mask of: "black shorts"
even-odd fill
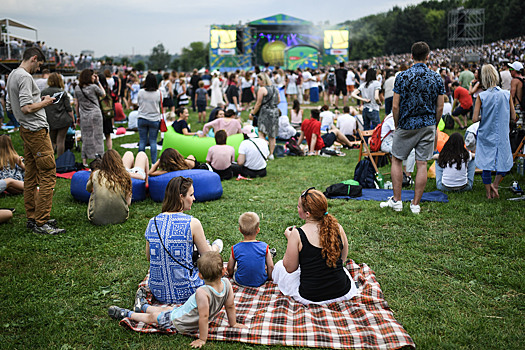
[[[174,106],[174,103],[172,98],[170,97],[166,97],[168,98],[164,98],[162,103],[164,108],[170,108]]]
[[[459,106],[453,111],[452,116],[457,116],[462,115],[464,116],[468,114],[472,108],[472,107],[468,109],[465,109],[460,106]]]
[[[337,138],[335,134],[332,131],[321,136],[325,145],[325,147],[330,147],[333,145]]]
[[[103,134],[106,135],[112,134],[113,132],[112,118],[107,118],[103,117]]]
[[[197,100],[197,108],[199,113],[201,112],[205,112],[206,110],[206,101],[201,101]]]
[[[346,96],[347,94],[347,90],[346,85],[344,86],[336,86],[335,91],[335,95],[338,96],[342,93],[343,96]]]

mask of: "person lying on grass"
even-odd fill
[[[245,212],[239,218],[239,230],[244,237],[243,241],[233,246],[231,252],[227,268],[229,276],[233,278],[236,283],[243,286],[258,287],[265,283],[267,280],[271,280],[272,273],[274,266],[271,253],[270,253],[268,244],[255,239],[260,230],[259,224],[260,222],[259,216],[253,212]],[[237,264],[237,270],[234,269]]]
[[[135,311],[113,306],[108,309],[109,316],[117,320],[121,320],[126,317],[139,322],[155,325],[162,329],[182,332],[199,331],[199,338],[190,343],[193,348],[200,348],[205,344],[208,336],[209,321],[220,312],[224,305],[230,326],[236,328],[248,328],[236,321],[236,311],[234,305],[234,296],[232,286],[227,278],[221,278],[223,269],[223,262],[220,254],[214,251],[210,251],[203,254],[198,261],[199,277],[204,278],[205,285],[198,288],[194,294],[180,307],[158,307],[147,304],[144,296],[135,307]]]

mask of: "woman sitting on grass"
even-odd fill
[[[121,158],[118,152],[114,150],[108,150],[104,154],[97,168],[92,172],[87,184],[86,190],[91,193],[88,205],[88,217],[89,221],[96,225],[104,225],[121,223],[127,221],[132,194],[132,185],[130,175],[124,166]]]
[[[188,108],[184,107],[180,107],[175,110],[175,113],[178,118],[172,125],[173,128],[177,133],[189,136],[192,136],[198,134],[197,132],[191,132],[191,130],[187,122],[189,115],[189,113]]]
[[[453,133],[443,147],[436,161],[436,186],[439,191],[468,191],[472,190],[475,170],[475,163],[473,160],[473,156],[465,147],[462,135],[458,133]]]
[[[11,194],[19,194],[23,192],[24,186],[25,166],[23,162],[23,157],[18,155],[13,146],[11,139],[8,135],[0,135],[0,193],[6,191]]]
[[[158,176],[166,173],[171,172],[196,168],[197,161],[193,155],[189,155],[186,159],[176,150],[172,148],[166,148],[161,155],[158,161],[154,163],[148,173],[149,176]]]
[[[170,180],[165,191],[165,195],[162,205],[162,213],[150,220],[145,233],[146,243],[146,256],[150,263],[150,273],[148,283],[149,288],[157,301],[168,304],[183,303],[205,282],[199,277],[199,272],[193,261],[194,245],[200,255],[211,250],[222,252],[223,241],[218,239],[210,246],[207,242],[202,225],[198,219],[183,213],[190,210],[195,199],[192,179],[178,176]],[[137,293],[137,302],[139,302],[144,293],[142,289]],[[177,254],[173,256],[175,250]]]
[[[306,223],[300,228],[288,227],[284,233],[288,241],[286,250],[283,260],[276,263],[273,273],[273,279],[283,294],[291,296],[297,301],[303,304],[328,304],[333,302],[349,300],[357,294],[357,287],[349,273],[343,266],[348,254],[348,240],[342,227],[335,218],[327,212],[327,201],[323,193],[311,187],[303,192],[299,198],[297,207],[299,216]]]

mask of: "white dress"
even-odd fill
[[[211,97],[210,106],[215,107],[217,107],[218,103],[220,102],[224,103],[222,96],[222,92],[221,83],[219,79],[220,78],[215,77],[212,79],[211,86]]]

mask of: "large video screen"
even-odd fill
[[[236,30],[218,30],[212,29],[210,32],[210,45],[212,49],[231,49],[236,48],[237,43],[236,40]]]
[[[324,49],[348,49],[349,45],[349,30],[324,30]]]

